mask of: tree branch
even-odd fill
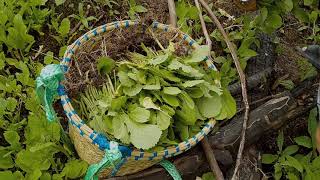
[[[175,5],[174,0],[168,0],[168,5],[170,20],[170,24],[175,27],[177,26],[177,18],[175,9]]]
[[[199,0],[201,4],[205,9],[209,15],[209,16],[214,22],[218,28],[218,29],[223,36],[226,43],[229,49],[239,75],[241,84],[242,94],[245,110],[243,123],[242,128],[241,137],[241,141],[239,147],[235,168],[232,178],[232,180],[236,179],[237,174],[239,167],[241,163],[243,148],[244,150],[245,138],[246,130],[247,126],[247,122],[249,118],[249,109],[250,111],[249,105],[247,92],[246,83],[246,78],[244,73],[240,65],[240,63],[235,49],[224,29],[218,19],[209,7],[207,3],[203,0]]]
[[[224,177],[214,155],[213,151],[210,146],[208,140],[205,136],[201,142],[207,159],[209,163],[211,169],[214,173],[217,179],[218,180],[224,180]],[[212,61],[211,54],[212,42],[209,35],[206,27],[205,22],[202,15],[202,11],[199,4],[198,0],[195,0],[195,3],[198,9],[202,30],[206,39],[207,44],[209,48],[208,55],[208,56]]]

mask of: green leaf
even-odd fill
[[[66,0],[55,0],[56,7],[57,6],[58,6],[64,3]]]
[[[294,168],[298,170],[298,171],[302,173],[303,172],[303,168],[299,161],[293,157],[289,156],[286,156],[286,161],[282,163],[282,165],[286,165]]]
[[[61,174],[67,178],[74,179],[80,178],[85,174],[88,167],[88,163],[84,162],[86,161],[78,160],[72,160],[65,164],[65,166],[62,171]]]
[[[169,55],[167,52],[166,54],[157,56],[153,59],[151,60],[149,64],[154,65],[158,65],[164,62],[168,59]]]
[[[8,130],[10,131],[5,131],[3,135],[4,135],[5,139],[11,146],[11,147],[15,148],[20,147],[20,138],[19,134],[15,131]]]
[[[143,86],[141,84],[137,84],[131,87],[123,87],[123,91],[126,95],[131,96],[135,96],[142,90]]]
[[[177,95],[181,93],[181,90],[177,87],[165,87],[164,86],[163,91],[165,94],[173,95]]]
[[[292,0],[281,0],[281,3],[279,3],[283,6],[280,8],[283,8],[286,13],[290,12],[293,8],[293,4]]]
[[[125,120],[128,119],[127,115],[123,114],[121,114],[119,115],[114,117],[112,121],[113,129],[113,134],[115,138],[119,139],[124,143],[128,144],[129,142],[129,135],[127,127],[125,124]]]
[[[294,140],[298,145],[309,148],[312,148],[312,141],[310,137],[305,136],[302,136],[294,138]]]
[[[16,108],[17,104],[18,104],[16,99],[11,97],[8,97],[6,101],[7,101],[7,107],[6,108],[11,112],[13,112]]]
[[[61,22],[61,23],[59,27],[59,33],[62,37],[66,36],[69,32],[70,28],[70,22],[68,18],[64,18]]]
[[[282,176],[282,168],[280,164],[278,163],[277,162],[274,166],[275,172],[275,178],[276,180],[280,180],[280,179]]]
[[[143,105],[142,103],[143,107],[145,107],[147,109],[151,109],[160,110],[160,107],[159,107],[153,103],[152,99],[149,97],[145,97],[143,100]]]
[[[111,102],[111,110],[116,111],[120,109],[125,106],[127,101],[127,97],[125,96],[121,96],[117,98],[113,98]]]
[[[278,155],[268,154],[263,154],[262,157],[262,163],[265,164],[272,164],[278,159]]]
[[[185,91],[181,91],[181,92],[178,96],[185,105],[192,109],[194,108],[195,104],[193,100]]]
[[[131,119],[137,122],[142,123],[147,122],[149,119],[150,115],[150,111],[144,108],[139,107],[135,107],[132,111],[130,111],[128,115],[129,115],[130,119]]]
[[[14,163],[10,154],[8,156],[9,151],[5,149],[0,149],[0,169],[8,169],[14,167]],[[1,178],[1,174],[0,176]]]
[[[320,156],[316,157],[312,162],[312,168],[319,171],[320,169]]]
[[[204,173],[201,178],[203,180],[216,180],[215,175],[211,172],[206,172],[208,173]]]
[[[103,56],[104,57],[101,57],[97,60],[98,64],[97,63],[97,68],[99,72],[100,73],[109,74],[115,66],[115,62],[112,58]]]
[[[186,88],[193,87],[206,81],[202,80],[189,80],[191,81],[187,81],[182,84],[182,86]]]
[[[162,132],[158,126],[156,125],[146,124],[142,124],[134,122],[130,120],[126,120],[126,124],[130,133],[130,142],[137,148],[145,149],[149,149],[155,146],[158,142],[162,133]]]
[[[118,76],[122,86],[126,87],[130,87],[134,85],[136,83],[131,79],[130,79],[127,73],[123,71],[119,71],[118,74]]]
[[[146,12],[147,12],[147,9],[141,5],[137,5],[133,7],[134,11],[139,13]]]
[[[313,4],[314,0],[304,0],[304,5],[307,6],[311,6]]]
[[[283,131],[282,130],[280,131],[279,132],[277,139],[277,145],[280,152],[282,152],[283,145],[284,141]]]
[[[236,113],[236,111],[237,109],[235,100],[231,95],[229,91],[230,90],[224,89],[223,92],[224,93],[220,96],[221,100],[221,110],[220,114],[216,117],[217,120],[221,120],[226,119],[224,118],[231,119]]]
[[[299,146],[295,145],[291,145],[291,146],[286,147],[282,153],[282,155],[283,155],[285,156],[294,154],[299,150]]]
[[[176,107],[178,107],[180,105],[180,101],[179,100],[176,96],[164,94],[162,94],[162,97],[165,102],[171,106]]]
[[[16,178],[12,173],[11,171],[0,171],[0,179],[7,180],[16,180]]]
[[[188,89],[187,92],[192,98],[199,98],[203,96],[204,94],[204,92],[199,88],[191,88],[193,89]]]
[[[41,170],[37,169],[36,169],[32,171],[27,173],[26,175],[26,179],[29,180],[39,179],[40,178],[42,174]]]
[[[291,173],[289,172],[287,176],[289,180],[300,180],[299,176],[298,178],[294,173]]]
[[[179,132],[179,135],[182,141],[189,139],[190,135],[189,134],[189,129],[188,125],[186,125],[183,123],[179,122],[175,122],[175,127],[176,125],[175,129]]]
[[[218,115],[221,111],[222,105],[220,96],[213,94],[211,98],[205,97],[200,98],[197,102],[197,106],[201,114],[202,115],[207,118],[212,118]]]
[[[203,45],[201,46],[192,52],[191,58],[189,58],[184,62],[191,63],[200,62],[204,60],[206,57],[207,56],[208,56],[210,52],[209,51],[209,46],[205,45]]]
[[[167,113],[160,111],[158,112],[157,113],[157,124],[160,129],[160,130],[164,130],[168,128],[171,122],[170,119],[171,119],[171,115],[170,117]]]

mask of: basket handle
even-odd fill
[[[36,82],[36,93],[44,107],[45,108],[46,116],[49,122],[51,122],[56,121],[57,117],[52,104],[55,98],[58,94],[57,90],[59,86],[60,81],[64,80],[64,74],[62,69],[60,65],[58,64],[51,64],[46,66],[42,69],[39,77],[37,77]]]

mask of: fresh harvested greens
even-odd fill
[[[107,72],[107,81],[104,87],[100,91],[93,87],[88,88],[86,92],[80,96],[80,108],[81,112],[89,121],[89,125],[95,130],[106,134],[109,139],[120,141],[122,143],[128,145],[133,144],[136,148],[149,149],[157,146],[166,146],[176,144],[189,138],[200,131],[208,118],[215,118],[219,120],[232,117],[236,111],[236,105],[234,100],[228,91],[220,85],[217,72],[212,73],[208,70],[206,71],[197,63],[205,56],[207,47],[201,47],[188,57],[177,57],[173,52],[172,44],[169,48],[163,51],[155,52],[144,47],[147,53],[146,57],[145,55],[134,53],[130,54],[130,60],[126,61],[115,62],[108,58],[100,58],[98,64],[98,69],[100,73]],[[116,67],[111,72],[110,67],[114,67],[114,62]],[[110,78],[110,74],[117,74]]]

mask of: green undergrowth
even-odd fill
[[[301,136],[292,138],[294,145],[284,146],[284,140],[285,138],[283,133],[281,130],[277,138],[277,144],[278,150],[276,154],[262,154],[262,163],[273,166],[273,171],[272,175],[274,179],[280,179],[282,178],[292,180],[304,179],[307,180],[313,180],[317,179],[320,175],[320,157],[316,151],[316,141],[315,136],[317,125],[317,110],[316,108],[310,111],[308,119],[308,132],[309,136]]]

